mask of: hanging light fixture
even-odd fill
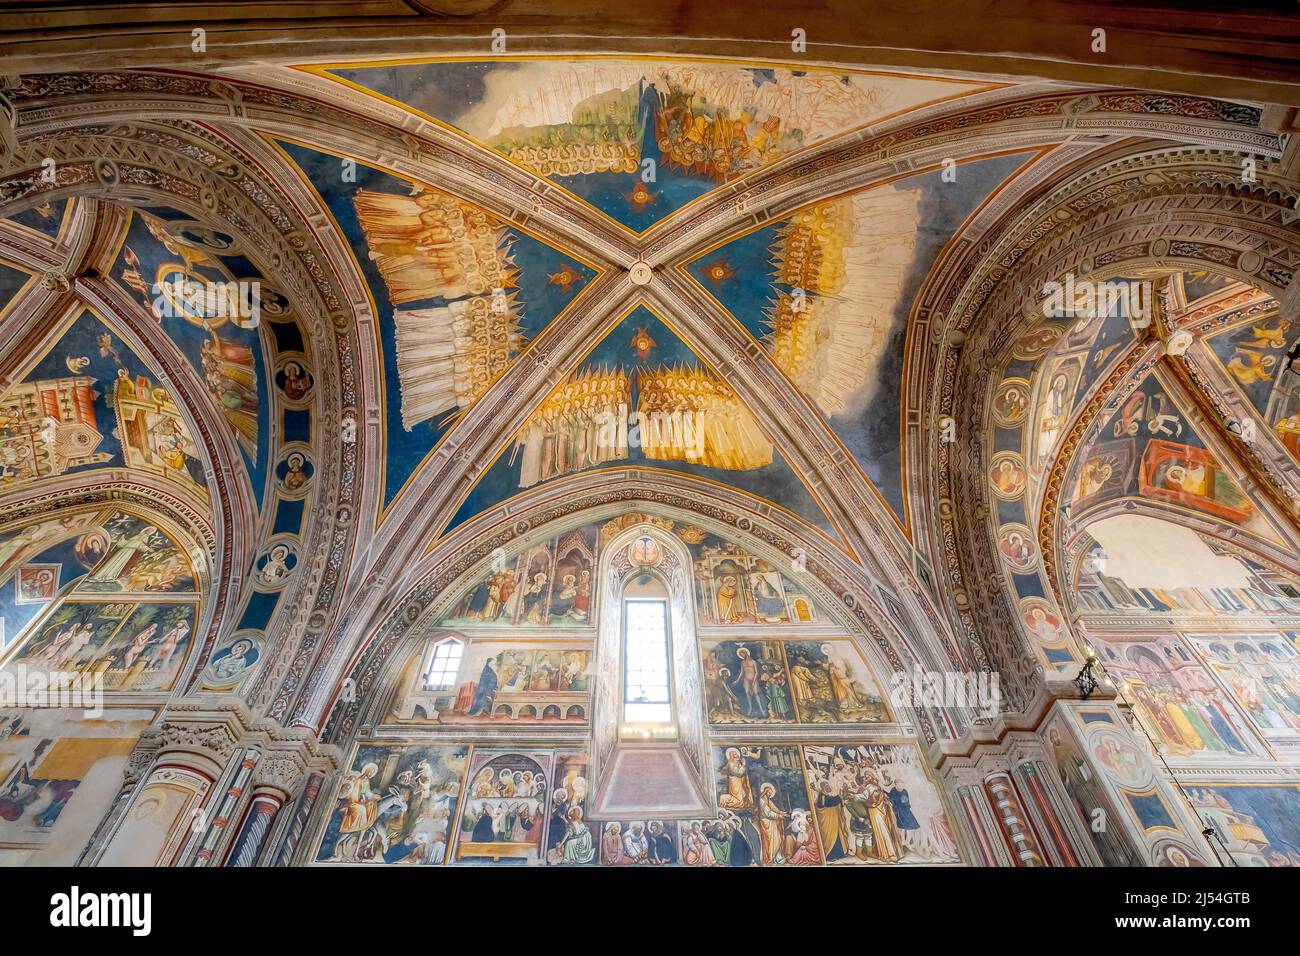
[[[1098,687],[1099,683],[1096,670],[1097,660],[1096,655],[1090,652],[1083,666],[1073,682],[1078,688],[1083,699],[1088,700]]]

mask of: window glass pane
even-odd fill
[[[671,720],[669,685],[666,610],[666,601],[629,599],[626,603],[624,662],[625,701],[624,720],[631,722],[667,722]]]
[[[458,671],[464,648],[462,641],[448,640],[440,643],[435,647],[425,674],[425,689],[438,689],[450,687]]]
[[[656,704],[629,703],[625,705],[625,721],[632,723],[668,723],[671,719],[671,707],[668,703]]]

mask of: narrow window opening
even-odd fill
[[[625,723],[669,723],[672,719],[668,649],[667,604],[665,600],[635,598],[624,601],[625,632],[624,655],[624,697],[623,718]]]
[[[424,688],[431,691],[449,690],[452,686],[459,669],[464,647],[463,642],[450,638],[438,643],[432,650],[424,675]]]

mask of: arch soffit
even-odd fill
[[[1139,269],[1216,266],[1227,260],[1235,277],[1258,284],[1265,257],[1249,263],[1255,271],[1243,269],[1243,253],[1267,248],[1279,267],[1273,285],[1275,293],[1288,286],[1299,256],[1294,234],[1290,243],[1278,243],[1285,207],[1293,191],[1270,166],[1263,178],[1268,185],[1241,189],[1235,157],[1178,148],[1171,153],[1180,189],[1154,169],[1169,149],[1143,151],[1066,181],[1047,197],[1030,197],[1008,215],[999,235],[991,230],[978,266],[967,264],[956,281],[936,286],[943,333],[925,420],[931,422],[927,453],[938,477],[938,534],[944,548],[939,552],[960,593],[965,594],[956,541],[975,539],[981,565],[993,573],[971,575],[976,581],[1000,579],[984,520],[960,523],[950,502],[962,497],[982,504],[963,510],[970,515],[987,515],[987,491],[983,486],[982,454],[954,456],[952,447],[939,444],[933,423],[951,409],[966,408],[966,434],[978,443],[1001,360],[1013,339],[1036,319],[1041,281],[1093,258],[1091,277],[1101,278]],[[1231,214],[1208,226],[1219,242],[1232,241],[1231,256],[1209,255],[1216,244],[1197,234],[1203,258],[1169,257],[1167,248],[1153,248],[1149,225],[1186,230],[1207,229],[1196,204],[1225,206]],[[1153,196],[1113,199],[1080,223],[1079,214],[1088,210],[1086,192],[1101,189],[1107,179],[1129,180],[1129,190],[1154,192]],[[956,603],[956,618],[978,628],[969,600]],[[1134,223],[1134,205],[1146,201],[1149,223]],[[1178,215],[1163,208],[1185,198],[1190,208]],[[1188,175],[1194,161],[1198,169],[1218,165],[1220,173]],[[985,315],[1013,315],[1013,322],[978,322]],[[1268,220],[1263,226],[1243,212],[1248,204]],[[1139,179],[1145,166],[1156,178]],[[1148,227],[1140,240],[1134,230],[1136,226]],[[980,392],[967,402],[962,390]],[[971,527],[964,535],[956,530],[961,523]],[[1132,361],[1131,353],[1115,362]]]

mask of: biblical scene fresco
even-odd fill
[[[429,663],[417,656],[409,663],[408,690],[396,699],[389,719],[399,722],[434,722],[447,725],[504,724],[525,725],[558,723],[582,725],[589,717],[591,695],[591,648],[560,642],[522,642],[474,641],[456,649],[461,654],[455,672],[440,672],[436,682],[426,674],[414,672]]]
[[[940,796],[926,774],[918,751],[912,744],[865,744],[853,746],[803,746],[805,775],[824,858],[829,863],[876,863],[938,864],[960,862],[960,852]]]
[[[1235,758],[1268,756],[1241,708],[1242,699],[1225,691],[1191,646],[1174,633],[1156,638],[1142,639],[1127,635],[1092,636],[1092,640],[1112,678],[1124,681],[1125,696],[1132,701],[1146,727],[1172,758]]]
[[[334,807],[315,858],[317,862],[363,864],[440,864],[448,860],[449,846],[458,832],[468,748],[386,744],[360,746],[351,767],[342,774],[334,796]]]
[[[1201,817],[1207,820],[1238,866],[1300,867],[1300,785],[1268,786],[1213,786],[1191,783],[1186,787],[1191,803]]]
[[[1300,462],[1300,377],[1287,371],[1288,357],[1300,342],[1300,324],[1273,311],[1236,328],[1207,337],[1204,342],[1219,362],[1225,375],[1261,416],[1263,425],[1272,431],[1293,458]]]
[[[713,748],[719,818],[714,821],[692,821],[683,824],[683,835],[688,846],[687,864],[732,866],[816,865],[825,859],[813,820],[804,775],[803,755],[797,746],[768,746],[748,747],[723,745]]]
[[[700,641],[706,707],[711,723],[836,723],[889,721],[890,715],[876,679],[850,639],[798,641],[769,639],[749,640]]]
[[[469,631],[532,628],[587,628],[595,626],[595,592],[592,585],[601,547],[628,524],[617,519],[600,525],[594,523],[557,536],[519,552],[498,554],[490,568],[457,599],[439,623],[447,628]],[[704,626],[777,625],[826,625],[829,621],[805,590],[770,564],[736,545],[700,528],[655,516],[632,517],[648,521],[676,536],[688,546],[694,565],[697,624]]]
[[[829,531],[829,521],[811,492],[774,447],[762,421],[746,406],[743,396],[705,364],[675,330],[643,306],[638,306],[620,322],[540,405],[518,431],[513,442],[481,478],[453,520],[450,529],[520,491],[564,475],[605,466],[637,464],[674,470],[730,485],[777,504]]]
[[[138,297],[144,310],[153,315],[182,351],[230,428],[245,458],[259,503],[265,482],[267,443],[260,439],[268,430],[268,376],[262,342],[262,323],[288,316],[291,310],[287,299],[263,279],[232,237],[211,229],[174,210],[160,207],[134,210],[125,242],[112,273]]]
[[[595,274],[593,270],[470,204],[430,187],[419,186],[367,166],[288,143],[279,144],[326,204],[345,243],[352,248],[374,305],[385,372],[385,504],[390,503],[438,441]]]
[[[900,405],[908,316],[925,274],[945,243],[983,202],[1032,158],[1028,153],[971,161],[952,171],[921,174],[813,207],[706,253],[692,264],[689,272],[763,345],[781,370],[811,399],[901,521],[906,522],[902,468]]]
[[[712,749],[719,814],[713,820],[588,820],[586,813],[590,784],[586,754],[575,749],[436,746],[420,744],[363,743],[339,784],[315,857],[317,863],[662,866],[804,866],[828,863],[927,864],[960,863],[961,857],[940,796],[926,774],[915,745],[893,743],[828,746],[721,744]]]
[[[827,138],[927,104],[977,91],[980,85],[948,79],[729,65],[725,63],[643,59],[511,60],[501,57],[488,62],[471,61],[368,65],[356,68],[331,68],[327,74],[372,91],[455,128],[537,174],[550,179],[637,232],[720,185]]]
[[[198,605],[192,601],[148,602],[128,599],[115,601],[66,600],[36,626],[30,636],[4,666],[11,671],[20,666],[28,671],[42,670],[48,673],[77,674],[88,680],[101,678],[104,691],[163,692],[171,689],[183,667],[192,643]]]
[[[113,709],[91,719],[81,710],[29,709],[0,710],[0,865],[74,866],[102,816],[119,792],[127,759],[140,734],[156,715],[152,710]]]
[[[1186,634],[1188,640],[1257,729],[1270,741],[1288,742],[1300,738],[1300,655],[1292,639],[1279,632],[1262,634],[1221,633],[1217,634]]]
[[[547,822],[546,845],[546,862],[553,865],[585,865],[595,862],[597,851],[597,837],[586,822],[587,798],[590,788],[589,772],[587,755],[581,752],[557,750]]]
[[[552,753],[497,752],[476,749],[470,765],[468,788],[462,799],[456,859],[496,863],[506,860],[521,860],[528,863],[541,862],[547,830],[546,803],[552,788]]]
[[[1074,514],[1121,497],[1138,497],[1172,510],[1187,509],[1271,538],[1276,535],[1229,470],[1219,462],[1183,413],[1153,375],[1144,379],[1119,410],[1103,420],[1100,435],[1080,451],[1066,484]]]
[[[187,554],[167,533],[145,519],[121,512],[104,522],[102,532],[91,532],[80,537],[77,543],[78,553],[90,557],[102,552],[103,557],[88,575],[79,582],[74,591],[81,594],[166,592],[171,593],[192,592],[195,587],[194,573]]]
[[[178,483],[187,493],[207,501],[206,479],[200,453],[167,387],[153,380],[145,365],[125,346],[113,328],[87,311],[71,324],[53,348],[0,396],[0,486],[11,487],[102,466],[131,467]]]
[[[92,510],[34,522],[0,533],[0,616],[9,643],[22,638],[29,623],[41,614],[63,591],[118,594],[189,593],[196,589],[195,573],[186,552],[163,531],[139,517],[111,509]]]
[[[502,554],[493,569],[475,583],[451,609],[442,622],[444,626],[457,628],[544,627],[593,627],[593,581],[597,557],[597,527],[590,525],[556,537],[509,558]]]
[[[811,598],[793,582],[765,561],[750,554],[739,546],[708,533],[693,534],[683,529],[682,536],[687,542],[694,560],[697,613],[700,625],[787,624],[806,624],[823,623]]]

